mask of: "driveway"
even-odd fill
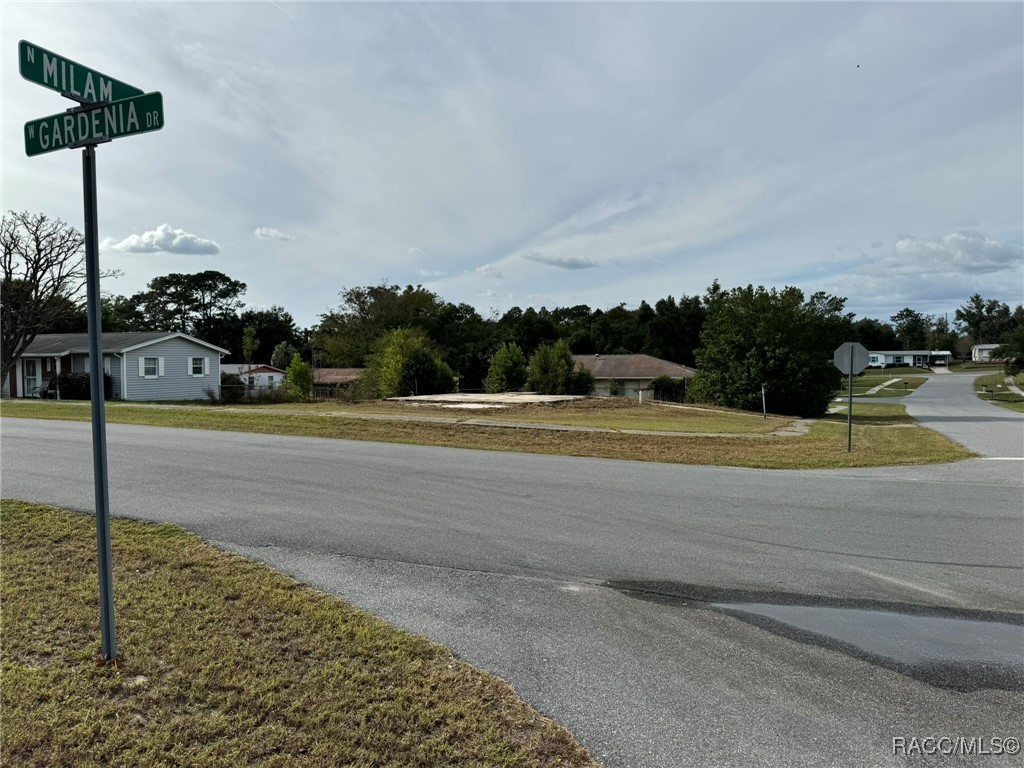
[[[225,548],[256,558],[453,649],[459,656],[503,676],[536,708],[564,723],[610,768],[702,766],[915,765],[892,754],[892,738],[933,735],[1021,737],[1024,634],[1021,630],[1022,484],[1019,477],[939,467],[840,472],[783,472],[683,466],[109,424],[112,510],[117,515],[179,523]],[[976,650],[1002,643],[1001,663],[902,667],[817,633],[787,629],[733,607],[739,601],[885,609],[887,617],[921,613],[986,622],[961,622],[959,632]],[[1,452],[3,495],[89,509],[92,497],[89,424],[3,419]],[[866,620],[862,625],[883,639],[892,629]],[[901,635],[906,648],[927,645]],[[985,765],[1016,764],[997,757]],[[943,765],[971,764],[951,757]]]
[[[945,435],[971,450],[989,458],[1024,459],[1024,414],[983,401],[974,394],[973,383],[977,374],[950,374],[943,376],[932,376],[911,395],[901,400],[909,414],[920,423]]]

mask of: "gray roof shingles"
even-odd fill
[[[585,367],[598,379],[652,379],[661,376],[668,376],[674,378],[690,378],[696,373],[695,369],[644,354],[627,354],[625,355],[573,355],[574,360]]]
[[[36,337],[22,356],[58,356],[69,353],[89,353],[89,335],[85,333],[72,333],[70,334],[41,334]],[[114,353],[135,345],[170,336],[170,332],[133,332],[129,333],[103,333],[101,345],[104,352]]]

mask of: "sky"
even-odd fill
[[[514,306],[614,306],[703,293],[709,284],[787,286],[842,295],[856,315],[886,319],[906,305],[928,314],[952,313],[974,292],[1014,305],[1024,300],[1024,4],[1010,3],[510,3],[3,3],[0,7],[0,206],[45,213],[82,228],[81,152],[68,150],[27,158],[23,124],[74,105],[18,75],[18,42],[21,38],[144,90],[163,93],[165,128],[116,140],[97,148],[100,264],[123,274],[103,284],[106,292],[130,295],[164,273],[217,270],[246,283],[248,306],[283,305],[303,327],[337,306],[342,288],[379,283],[421,284],[449,301],[470,303],[486,317]]]

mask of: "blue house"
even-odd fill
[[[112,398],[131,401],[162,400],[204,400],[210,393],[219,398],[221,359],[229,351],[179,332],[102,333],[103,369],[112,379]],[[89,372],[89,334],[44,334],[36,337],[16,362],[11,380],[3,382],[2,397],[26,397],[59,396],[55,380],[62,371]]]

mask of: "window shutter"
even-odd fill
[[[209,375],[209,357],[203,356],[203,375],[205,376]]]
[[[145,376],[145,360],[143,356],[138,357],[138,375],[141,377]]]
[[[158,357],[158,376],[164,376],[165,372],[165,361],[164,357]]]

